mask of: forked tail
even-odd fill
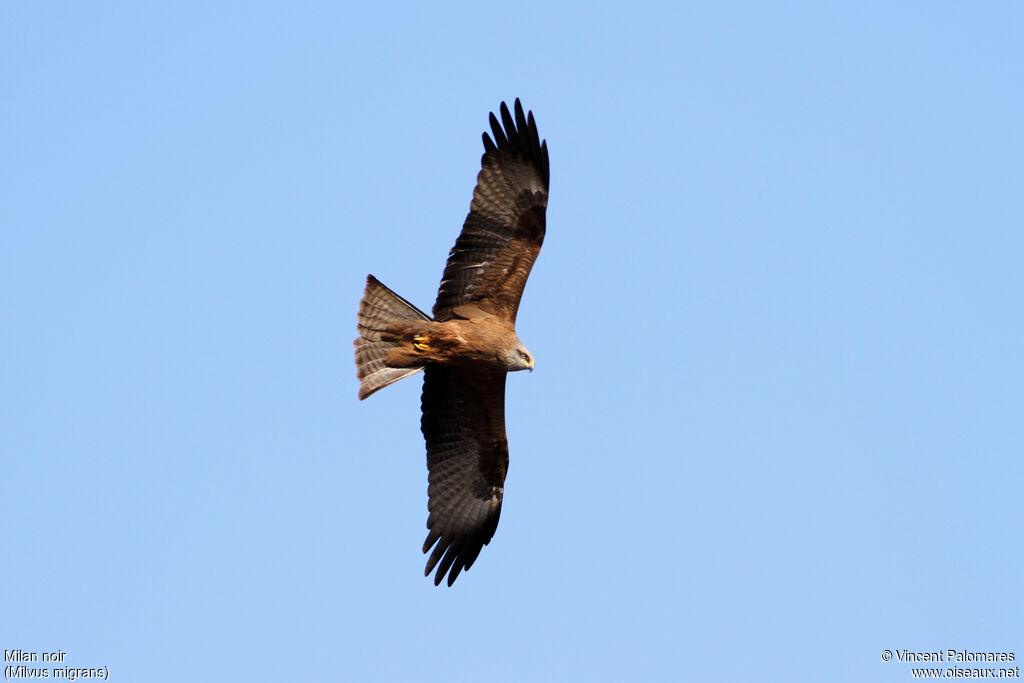
[[[423,366],[393,368],[385,364],[384,357],[402,344],[396,341],[386,341],[382,338],[389,324],[402,321],[415,320],[431,321],[431,318],[370,275],[367,282],[358,312],[358,329],[360,336],[355,342],[355,359],[360,386],[358,397],[362,400],[384,387],[423,370]]]

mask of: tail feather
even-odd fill
[[[354,341],[357,376],[360,382],[359,399],[364,399],[384,387],[423,370],[423,366],[394,368],[385,364],[384,357],[392,350],[399,346],[398,342],[386,341],[381,337],[389,324],[405,320],[431,320],[431,318],[370,275],[360,304],[358,316],[358,330],[361,336]]]

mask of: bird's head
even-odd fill
[[[506,351],[503,357],[503,363],[508,371],[531,370],[534,368],[534,358],[528,349],[520,342],[516,339],[514,344]]]

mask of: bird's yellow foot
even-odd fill
[[[415,349],[422,352],[429,350],[429,339],[426,335],[413,336],[413,345]]]

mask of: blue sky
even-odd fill
[[[1,647],[67,652],[67,666],[108,666],[113,680],[589,680],[910,680],[910,665],[880,661],[883,649],[1001,651],[1024,657],[1022,521],[1024,173],[1024,11],[1018,3],[664,4],[410,4],[7,3],[0,12],[0,224],[0,389]],[[509,378],[507,404],[511,462],[501,523],[493,541],[451,590],[423,578],[427,475],[419,421],[419,377],[357,402],[352,352],[357,304],[367,272],[427,310],[468,207],[488,112],[518,96],[534,113],[552,156],[547,238],[519,310],[518,333],[537,358],[537,371]]]

